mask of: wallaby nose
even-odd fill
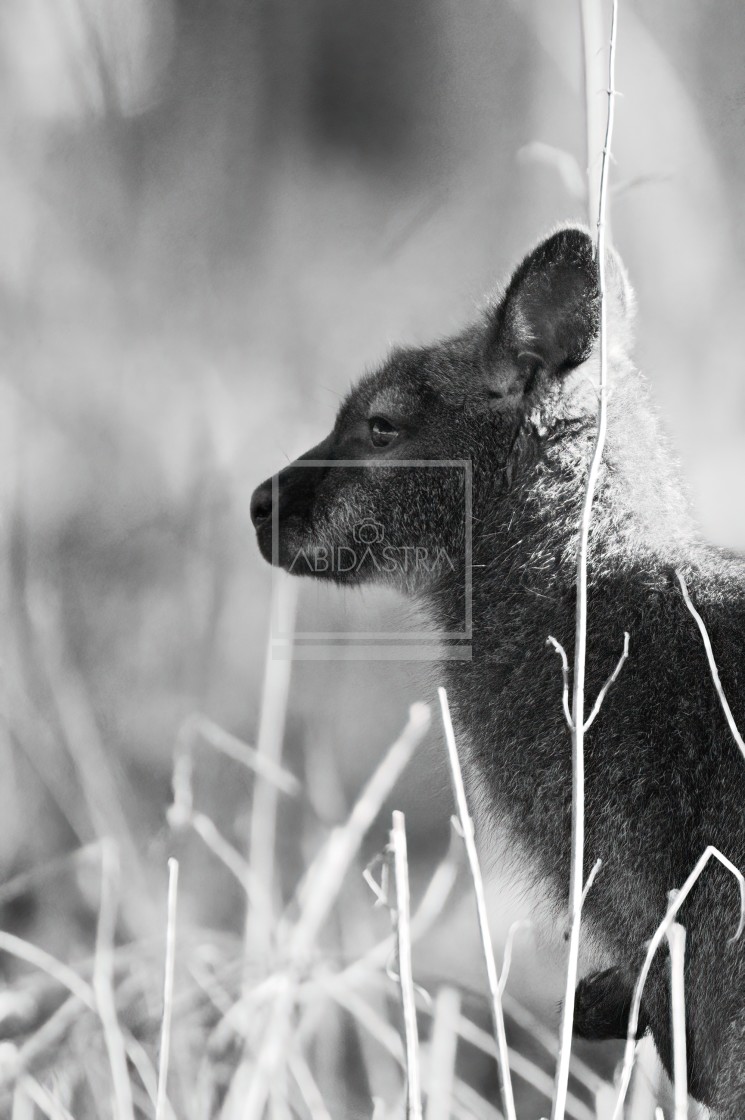
[[[254,525],[257,529],[271,518],[272,512],[272,486],[271,481],[261,484],[253,493],[250,504],[250,515]]]

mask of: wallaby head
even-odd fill
[[[565,226],[542,242],[518,267],[502,296],[486,307],[478,322],[457,336],[428,346],[395,350],[380,369],[363,377],[341,406],[331,435],[255,492],[250,508],[264,558],[298,574],[309,574],[346,583],[378,580],[415,592],[452,575],[465,562],[464,462],[473,470],[474,523],[496,523],[499,507],[508,517],[512,482],[528,473],[537,457],[537,443],[558,426],[594,418],[597,406],[597,341],[599,325],[598,277],[593,242],[585,229]],[[619,258],[608,253],[606,269],[614,369],[623,363],[632,311],[632,296]]]

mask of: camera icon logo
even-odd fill
[[[381,543],[384,538],[384,526],[372,518],[365,518],[354,527],[353,534],[355,542],[368,546]]]

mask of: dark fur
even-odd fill
[[[598,312],[597,276],[591,240],[584,230],[565,227],[540,245],[519,267],[503,296],[460,336],[431,346],[394,352],[379,371],[364,378],[342,406],[331,435],[309,455],[311,459],[375,460],[381,467],[287,468],[279,475],[279,562],[288,567],[297,549],[353,543],[356,523],[371,517],[385,528],[385,544],[447,545],[456,570],[382,573],[373,556],[352,575],[325,573],[343,581],[387,578],[418,600],[444,631],[462,626],[464,544],[462,471],[385,468],[402,459],[470,459],[473,472],[473,661],[444,661],[442,670],[460,737],[476,767],[481,822],[506,821],[540,881],[550,887],[558,908],[565,906],[569,864],[572,750],[561,710],[561,665],[545,639],[551,633],[573,654],[576,546],[580,509],[595,428]],[[699,541],[689,519],[670,455],[660,434],[644,383],[629,361],[630,293],[618,258],[608,256],[611,380],[607,445],[594,508],[590,547],[587,697],[590,705],[620,656],[624,629],[631,634],[630,656],[586,739],[586,874],[599,856],[604,865],[587,899],[586,915],[628,983],[608,987],[606,1010],[596,1004],[605,982],[586,982],[578,996],[579,1027],[622,1028],[631,983],[672,888],[680,886],[708,843],[745,869],[745,768],[714,691],[701,640],[673,574],[680,568],[709,630],[726,693],[740,727],[745,726],[745,563]],[[745,1117],[745,942],[728,941],[738,925],[738,885],[720,866],[710,865],[680,913],[687,930],[688,1057],[691,1092],[727,1120]],[[663,1060],[669,1069],[670,1045],[667,963],[661,955],[646,985],[645,1014]],[[271,488],[263,484],[251,503],[261,550],[271,560]],[[401,433],[389,447],[371,445],[368,417],[383,414]]]
[[[579,1037],[593,1040],[626,1039],[628,1034],[629,1020],[632,1004],[634,978],[615,967],[593,973],[579,982],[575,995],[574,1020],[574,1033]],[[643,1005],[637,1025],[637,1037],[641,1037],[649,1027]]]

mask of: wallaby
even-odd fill
[[[597,416],[599,288],[593,241],[586,230],[568,225],[551,234],[521,262],[503,293],[461,334],[433,345],[394,351],[377,372],[366,375],[342,404],[331,435],[275,478],[258,487],[250,507],[262,555],[289,570],[341,582],[386,581],[412,596],[445,635],[462,630],[469,572],[472,608],[471,659],[444,659],[441,664],[481,834],[506,830],[526,874],[552,905],[557,925],[566,919],[570,855],[571,743],[562,708],[562,666],[546,639],[552,634],[573,658],[577,535]],[[609,357],[608,436],[592,514],[588,567],[588,708],[617,663],[628,630],[630,654],[587,735],[585,876],[599,857],[603,865],[584,903],[589,973],[576,989],[576,1032],[594,1038],[626,1035],[631,990],[649,939],[665,913],[670,889],[680,887],[707,845],[714,845],[738,867],[745,870],[745,764],[721,710],[699,631],[684,602],[675,571],[680,571],[708,629],[725,693],[740,728],[745,728],[745,562],[699,540],[645,386],[630,359],[633,299],[620,258],[610,251],[606,259]],[[741,916],[738,883],[712,860],[679,913],[688,933],[685,959],[689,1090],[722,1120],[745,1118],[745,938],[732,940]],[[650,1029],[664,1065],[670,1070],[671,1040],[668,963],[661,949],[645,988],[642,1024]],[[362,558],[352,566],[328,562],[344,548],[359,556],[360,525],[372,525]],[[470,463],[472,490],[470,549],[464,513],[467,491],[464,470],[453,461]]]

